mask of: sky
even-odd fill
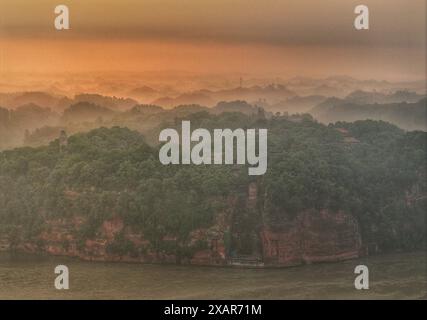
[[[0,0],[0,73],[20,72],[31,73],[49,72],[56,73],[143,71],[214,73],[242,73],[260,76],[279,76],[283,77],[304,76],[319,77],[333,75],[348,75],[360,78],[395,80],[412,80],[425,78],[426,32],[426,15],[425,0],[363,0],[370,10],[370,30],[356,31],[353,25],[355,17],[354,8],[362,2],[358,0],[138,0]],[[54,7],[62,3],[69,7],[71,29],[60,31],[54,29]]]

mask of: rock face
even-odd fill
[[[247,241],[247,234],[251,235],[250,239],[255,240],[256,252],[245,256],[246,260],[256,258],[258,266],[287,266],[318,262],[336,261],[360,257],[362,246],[358,223],[352,215],[341,211],[333,212],[326,210],[314,210],[301,212],[294,218],[275,225],[267,225],[262,222],[262,210],[257,204],[260,199],[257,184],[253,181],[248,187],[242,211],[237,216],[235,208],[239,207],[237,196],[226,199],[228,209],[223,212],[219,212],[210,227],[192,230],[186,243],[179,243],[177,238],[171,235],[163,237],[162,242],[170,249],[166,250],[157,248],[139,232],[134,231],[131,226],[127,226],[119,215],[103,222],[92,238],[82,240],[78,233],[87,222],[84,217],[50,220],[46,222],[47,228],[33,240],[19,243],[14,249],[30,252],[43,252],[53,255],[70,256],[92,261],[120,261],[144,263],[176,263],[200,265],[234,265],[235,260],[239,257],[238,246],[233,247],[232,238],[237,236],[238,240]],[[251,226],[249,230],[236,227],[236,221],[243,221],[248,214],[258,212],[257,224]],[[122,247],[131,248],[125,252],[112,250],[119,238]],[[8,246],[3,238],[0,246],[5,250]]]
[[[230,224],[228,220],[228,215],[224,213],[218,216],[215,225],[208,229],[201,229],[194,231],[191,235],[191,243],[194,244],[203,241],[207,243],[207,247],[201,250],[197,250],[189,262],[195,265],[227,265],[226,234],[229,232]]]
[[[272,227],[264,226],[260,229],[259,237],[262,250],[262,258],[264,266],[289,266],[317,262],[337,261],[359,257],[361,252],[361,239],[357,222],[351,215],[341,212],[333,213],[326,211],[301,212],[294,220],[279,226]],[[123,223],[120,218],[116,217],[103,223],[99,234],[96,238],[85,240],[82,244],[76,239],[75,232],[81,219],[51,221],[49,230],[42,233],[36,243],[30,242],[20,244],[17,249],[28,252],[45,252],[49,254],[76,257],[86,260],[95,261],[114,261],[162,263],[177,263],[177,257],[173,254],[149,251],[150,243],[140,234],[132,233]],[[227,235],[231,229],[228,214],[221,214],[214,225],[209,228],[196,230],[191,233],[189,246],[196,247],[198,243],[205,243],[204,247],[196,249],[190,258],[180,260],[180,263],[199,265],[227,265],[230,260],[227,247]],[[121,255],[111,253],[107,249],[114,239],[115,235],[124,231],[126,239],[130,241],[137,250],[138,254],[134,255],[127,254]],[[174,244],[177,240],[171,236],[163,240]]]
[[[178,263],[200,265],[227,265],[227,258],[225,240],[229,225],[227,213],[217,214],[216,222],[209,228],[194,230],[190,235],[188,248],[194,248],[192,256],[182,258],[175,254],[168,252],[154,250],[150,242],[144,238],[143,234],[133,232],[131,228],[125,225],[122,219],[117,216],[103,222],[94,238],[79,241],[78,233],[81,227],[86,221],[81,217],[69,219],[58,219],[47,221],[47,229],[30,241],[21,242],[12,249],[29,253],[46,253],[52,255],[75,257],[90,261],[115,261],[145,263]],[[118,254],[110,251],[109,247],[116,239],[117,235],[122,235],[124,239],[130,243],[134,249],[133,253]],[[172,236],[165,236],[162,240],[170,246],[175,248],[178,240]],[[0,243],[2,252],[9,250],[9,244],[7,239],[3,239]]]
[[[336,261],[354,258],[360,256],[361,248],[361,239],[358,224],[354,217],[348,214],[341,212],[334,213],[324,210],[319,212],[315,211],[301,213],[292,221],[273,228],[264,226],[261,231],[261,238],[263,250],[263,257],[266,265],[285,266],[295,265],[306,263]]]

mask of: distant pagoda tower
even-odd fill
[[[68,144],[68,138],[65,130],[61,130],[60,132],[59,139],[59,147],[61,153],[67,146]]]

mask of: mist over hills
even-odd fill
[[[317,109],[314,115],[318,120],[327,123],[339,121],[346,121],[350,122],[367,119],[377,120],[381,120],[396,124],[402,128],[409,130],[426,130],[426,121],[427,113],[426,100],[425,98],[415,103],[408,103],[404,102],[400,103],[378,104],[368,104],[360,105],[352,103],[346,103],[335,105],[329,108],[323,109]]]
[[[368,119],[381,120],[393,123],[407,130],[426,130],[427,109],[425,96],[407,91],[399,91],[389,94],[374,92],[355,91],[343,99],[333,97],[325,100],[308,111],[311,114],[320,121],[327,123],[339,121],[352,121]]]
[[[14,109],[26,104],[33,104],[56,110],[63,110],[72,103],[71,99],[65,96],[56,95],[45,92],[37,91],[30,91],[28,92],[0,93],[0,106],[4,108]]]
[[[409,91],[405,90],[400,90],[387,94],[375,91],[371,92],[364,91],[360,90],[356,90],[349,94],[344,100],[352,103],[363,104],[370,104],[375,103],[379,104],[392,103],[404,102],[413,103],[418,101],[426,95],[421,95],[414,92]]]
[[[170,72],[166,74],[159,72],[131,73],[116,72],[112,73],[71,74],[67,73],[57,74],[31,74],[31,82],[25,82],[25,74],[8,75],[8,81],[0,84],[0,105],[9,108],[16,107],[8,104],[4,93],[13,93],[8,95],[19,95],[23,92],[41,92],[58,97],[66,97],[72,100],[75,95],[91,93],[112,97],[130,98],[144,104],[149,104],[158,99],[166,98],[175,99],[182,95],[202,95],[214,100],[213,105],[223,100],[244,100],[251,102],[260,99],[268,99],[270,104],[288,99],[293,95],[304,96],[319,95],[329,97],[333,96],[343,98],[357,90],[371,92],[375,91],[387,94],[401,90],[411,91],[420,94],[425,94],[426,89],[425,80],[393,82],[373,79],[358,79],[347,76],[333,76],[325,78],[297,77],[287,79],[275,76],[267,76],[261,77],[248,74],[203,74],[179,72]],[[164,107],[170,107],[184,103],[198,103],[194,101],[181,101]],[[44,104],[44,106],[55,107],[52,105]],[[36,100],[32,102],[39,104]]]
[[[121,87],[128,95],[108,95],[97,93],[79,93],[70,96],[40,91],[31,91],[7,93],[0,93],[0,149],[11,148],[19,146],[46,144],[63,129],[70,133],[86,131],[102,126],[125,126],[145,133],[151,131],[162,122],[173,123],[175,118],[198,112],[217,114],[225,112],[237,112],[249,115],[259,114],[261,108],[267,119],[277,113],[288,115],[309,113],[320,122],[353,121],[367,119],[382,120],[393,123],[406,130],[426,130],[426,109],[425,90],[420,90],[421,82],[392,83],[387,81],[367,80],[359,80],[345,76],[336,76],[323,79],[298,77],[287,80],[277,79],[265,85],[266,79],[241,79],[239,85],[229,83],[223,86],[213,85],[208,89],[200,87],[195,90],[188,90],[170,85],[129,85],[124,78]],[[109,79],[110,89],[116,86],[114,80]],[[103,87],[102,79],[98,78],[99,88]],[[199,86],[209,84],[198,79]],[[57,86],[61,87],[61,81],[57,81]],[[82,77],[82,87],[86,83]]]
[[[57,113],[48,108],[43,108],[34,104],[26,105],[13,109],[0,108],[0,129],[2,133],[2,140],[0,140],[0,149],[6,149],[25,145],[34,146],[46,144],[57,137],[62,129],[70,133],[85,132],[101,126],[111,127],[116,126],[127,127],[147,134],[153,143],[159,138],[149,132],[162,124],[168,124],[173,125],[178,118],[198,113],[220,114],[226,112],[234,112],[249,115],[261,114],[270,118],[272,114],[257,106],[241,101],[222,102],[211,108],[206,107],[196,104],[187,104],[179,105],[171,109],[167,109],[154,105],[144,105],[138,104],[125,111],[113,109],[89,102],[81,102],[73,103],[63,111]]]
[[[211,97],[206,94],[199,92],[195,93],[185,93],[178,96],[174,98],[170,97],[164,97],[156,99],[152,102],[153,104],[165,107],[171,108],[177,105],[190,104],[196,104],[205,105],[209,106],[214,105],[214,101]]]
[[[55,113],[49,108],[44,108],[32,103],[28,103],[16,108],[12,110],[0,107],[0,149],[14,148],[22,145],[24,137],[28,135],[31,131],[44,126],[51,126],[56,124],[60,114]]]
[[[74,97],[74,102],[86,102],[101,106],[107,108],[115,110],[127,110],[138,104],[138,101],[128,98],[123,98],[112,96],[114,97],[105,96],[98,94],[79,94]]]
[[[87,122],[98,121],[106,119],[111,119],[115,113],[112,109],[96,104],[89,102],[83,101],[72,105],[66,109],[64,111],[60,120],[64,123],[76,123]]]

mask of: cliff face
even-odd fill
[[[293,221],[283,225],[274,227],[263,226],[260,230],[259,237],[261,243],[262,257],[265,266],[287,266],[318,262],[337,261],[359,257],[361,250],[361,240],[357,222],[351,215],[341,212],[333,213],[326,211],[316,212],[312,211],[299,214]],[[95,239],[88,239],[82,242],[77,241],[76,232],[84,219],[58,220],[48,222],[50,229],[41,234],[36,241],[20,243],[15,249],[33,253],[42,252],[54,255],[70,256],[92,261],[119,261],[149,263],[176,263],[178,258],[175,254],[166,253],[152,250],[149,242],[142,234],[134,233],[126,227],[121,219],[116,217],[103,223],[99,234]],[[198,243],[202,242],[206,244],[203,248],[198,248],[192,253],[191,257],[182,259],[178,262],[185,264],[204,265],[227,265],[230,257],[227,248],[227,235],[230,227],[229,218],[225,213],[217,217],[217,222],[210,228],[194,230],[190,237],[189,247],[197,247]],[[126,240],[130,241],[136,249],[136,254],[119,254],[109,252],[108,247],[114,240],[116,235],[123,232]],[[177,240],[172,237],[164,237],[164,241],[174,244]]]
[[[227,234],[230,228],[229,217],[227,214],[222,214],[217,217],[216,222],[210,229],[201,229],[194,231],[191,235],[191,244],[195,244],[202,241],[206,243],[207,247],[196,251],[189,261],[190,264],[201,265],[227,265],[227,250],[226,248]]]
[[[118,216],[103,222],[96,232],[96,236],[82,241],[79,235],[82,228],[87,222],[83,216],[46,221],[47,228],[32,241],[22,241],[13,248],[27,252],[43,252],[53,255],[70,256],[92,261],[120,261],[146,263],[176,263],[200,265],[228,265],[244,257],[244,259],[262,261],[257,265],[272,266],[288,266],[306,263],[336,261],[359,257],[362,247],[358,223],[353,216],[344,212],[331,212],[326,210],[301,212],[294,218],[278,225],[269,226],[260,221],[242,236],[242,231],[236,225],[236,218],[241,221],[247,212],[255,212],[259,206],[258,189],[256,183],[251,183],[248,188],[243,214],[237,215],[235,209],[238,205],[238,199],[231,197],[226,200],[229,209],[217,214],[211,227],[192,230],[186,243],[180,243],[176,237],[165,235],[161,241],[172,250],[164,250],[157,248],[140,232],[135,231]],[[258,243],[252,254],[240,255],[238,247],[233,247],[232,237],[244,239],[249,233]],[[111,249],[116,243],[118,238],[133,250],[119,252]],[[183,248],[188,250],[186,255],[182,254]]]
[[[83,240],[79,234],[83,227],[87,222],[83,216],[69,218],[56,219],[46,221],[46,229],[31,240],[21,240],[12,246],[6,238],[0,240],[0,250],[5,251],[10,249],[30,253],[44,253],[52,255],[75,257],[89,261],[115,261],[145,263],[176,263],[200,265],[227,265],[227,258],[225,241],[229,226],[229,213],[218,213],[212,227],[197,229],[190,233],[189,240],[183,246],[191,250],[191,254],[183,256],[170,250],[157,249],[141,232],[136,232],[131,226],[127,226],[119,215],[103,222],[96,232],[96,236]],[[119,237],[132,248],[131,252],[124,252],[120,253],[110,250]],[[177,237],[172,236],[165,236],[160,240],[168,247],[175,248],[179,245]],[[233,205],[233,199],[229,199],[229,205]]]
[[[313,211],[300,213],[293,221],[274,228],[264,226],[261,231],[261,238],[265,265],[283,266],[296,265],[304,263],[336,261],[354,258],[360,256],[361,246],[361,238],[357,221],[350,215],[343,212],[334,213],[325,210],[318,212]]]

